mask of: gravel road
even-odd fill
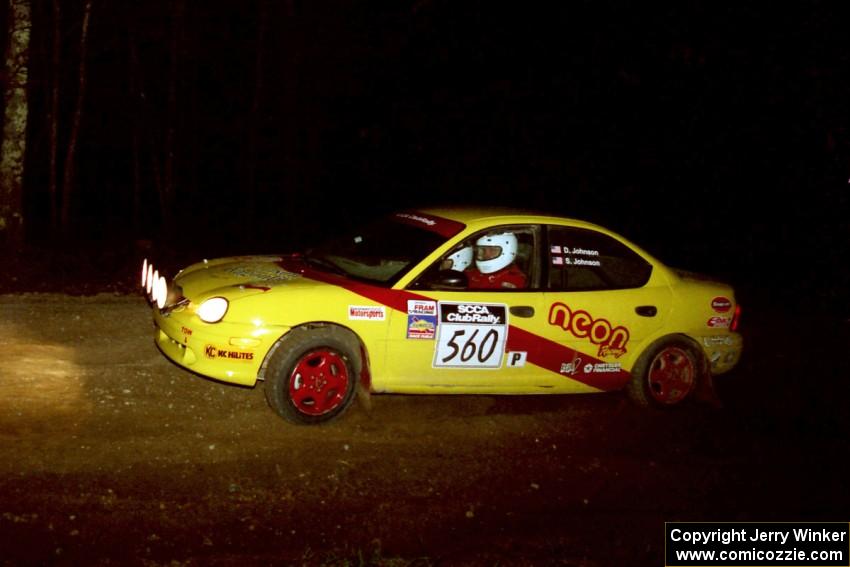
[[[374,396],[371,413],[355,405],[342,419],[321,427],[296,427],[283,422],[267,406],[261,388],[241,388],[207,380],[172,365],[153,346],[150,313],[141,298],[110,294],[81,297],[47,294],[0,295],[0,530],[0,564],[283,565],[663,565],[663,522],[679,520],[850,520],[847,476],[837,455],[847,455],[846,364],[837,362],[847,344],[847,322],[833,322],[832,342],[781,343],[786,335],[767,324],[749,331],[747,357],[738,371],[718,383],[724,409],[696,406],[684,411],[648,413],[631,406],[621,394],[537,397],[451,396]]]

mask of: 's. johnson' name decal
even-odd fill
[[[556,302],[551,306],[548,320],[551,325],[559,326],[565,331],[579,338],[586,338],[599,347],[598,356],[603,357],[610,356],[619,357],[628,351],[626,347],[630,337],[629,331],[625,327],[619,326],[614,326],[607,320],[602,318],[594,319],[588,312],[581,310],[572,310],[566,305],[560,302]]]

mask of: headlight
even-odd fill
[[[203,302],[198,308],[197,313],[201,320],[207,323],[217,323],[223,318],[228,308],[228,301],[222,297],[213,297]]]

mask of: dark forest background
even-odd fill
[[[503,3],[437,0],[391,1],[92,1],[86,56],[86,80],[68,223],[63,234],[52,217],[48,188],[49,106],[52,85],[60,87],[59,146],[68,142],[79,81],[81,24],[85,0],[61,0],[61,18],[56,22],[53,2],[32,2],[28,136],[24,202],[28,243],[43,250],[85,240],[136,254],[138,241],[153,241],[153,249],[207,256],[233,252],[290,251],[389,210],[431,204],[506,205],[538,209],[598,222],[634,240],[671,265],[721,275],[761,301],[850,310],[846,297],[850,158],[850,53],[847,21],[837,4],[810,0],[789,5],[701,2],[660,5],[633,2]],[[62,46],[59,66],[51,59],[56,36]]]

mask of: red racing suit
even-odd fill
[[[477,268],[471,268],[465,272],[467,276],[470,289],[524,289],[527,285],[527,277],[514,263],[499,271],[488,274],[482,274]]]

